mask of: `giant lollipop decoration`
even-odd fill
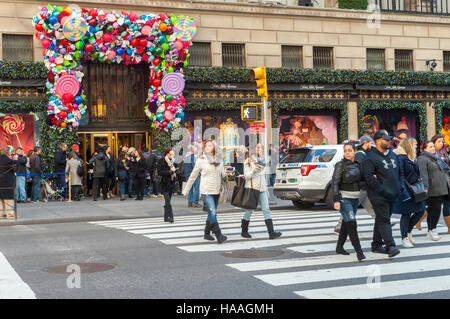
[[[58,80],[55,86],[56,93],[60,96],[64,96],[64,94],[69,94],[72,98],[78,93],[80,88],[80,84],[75,76],[71,75],[64,75]]]
[[[197,29],[195,23],[190,19],[186,18],[182,18],[180,19],[179,19],[175,22],[173,27],[173,31],[177,38],[178,39],[182,41],[187,42],[191,41],[195,36]]]
[[[183,77],[180,73],[170,73],[166,75],[165,75],[162,81],[162,87],[165,93],[168,94],[175,96],[181,94],[185,86],[185,81]]]
[[[85,20],[83,18],[79,17],[74,17],[72,18],[67,18],[64,23],[62,31],[65,38],[73,42],[75,42],[81,40],[86,33],[88,28],[87,29],[87,24]]]
[[[15,115],[6,115],[3,120],[2,123],[2,127],[5,132],[11,135],[15,135],[18,141],[20,147],[22,148],[22,147],[18,134],[23,132],[25,128],[25,123],[22,117],[19,115],[13,114]]]

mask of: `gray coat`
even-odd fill
[[[448,195],[449,179],[448,173],[445,171],[440,169],[435,158],[432,156],[434,155],[425,151],[418,157],[418,163],[421,177],[423,181],[425,188],[428,189],[428,196],[432,197]]]
[[[80,160],[73,158],[69,160],[68,160],[66,164],[66,168],[65,171],[68,172],[70,171],[71,181],[71,185],[73,186],[77,186],[82,185],[82,177],[77,174],[77,169],[81,162]]]

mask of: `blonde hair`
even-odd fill
[[[416,159],[416,149],[414,148],[414,144],[417,143],[416,139],[415,139],[411,137],[408,137],[401,141],[401,142],[399,145],[399,147],[403,148],[406,153],[408,157],[411,161],[415,161]]]

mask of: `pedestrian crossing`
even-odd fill
[[[400,255],[389,259],[387,255],[370,253],[370,246],[373,230],[373,220],[369,215],[362,213],[357,214],[359,238],[367,259],[359,264],[348,239],[345,247],[351,254],[350,256],[336,255],[335,251],[337,236],[332,233],[340,215],[335,211],[320,211],[308,212],[281,210],[271,212],[276,231],[282,231],[282,237],[269,241],[263,215],[257,212],[253,214],[249,230],[252,236],[251,240],[242,238],[240,224],[243,212],[225,213],[218,216],[222,233],[228,236],[228,240],[221,244],[202,239],[206,215],[178,216],[173,224],[163,223],[161,218],[149,218],[91,222],[94,225],[122,230],[173,246],[190,253],[211,252],[225,253],[239,250],[266,249],[281,250],[295,257],[289,258],[278,257],[270,259],[247,262],[232,262],[225,265],[231,269],[249,274],[260,281],[275,287],[286,287],[298,296],[306,298],[338,298],[361,299],[399,297],[443,291],[450,291],[450,235],[446,234],[447,227],[437,226],[442,238],[437,242],[432,242],[426,239],[426,221],[422,225],[422,232],[414,229],[413,234],[417,243],[413,249],[402,248],[398,219],[393,231],[396,242],[401,251]]]

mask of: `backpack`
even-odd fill
[[[81,178],[84,174],[84,169],[82,165],[80,163],[77,168],[77,173]]]

